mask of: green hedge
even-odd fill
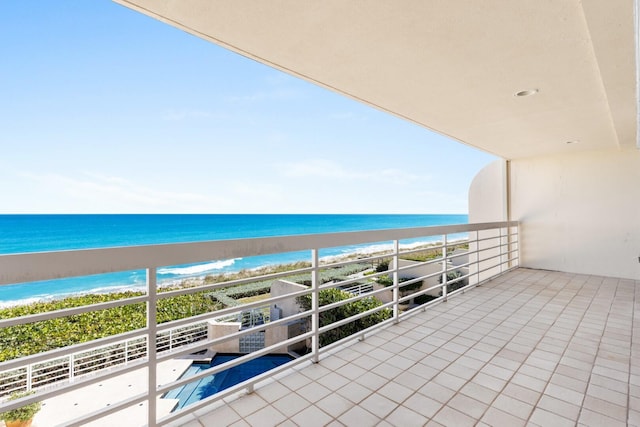
[[[9,327],[0,328],[0,361],[4,361],[118,334],[142,328],[146,326],[146,304],[138,303],[124,306]],[[99,303],[142,295],[140,292],[122,292],[109,294],[95,294],[72,297],[49,302],[43,302],[22,306],[0,309],[0,318],[4,319]],[[157,310],[158,324],[217,310],[223,307],[204,293],[177,296],[158,301]]]
[[[382,309],[382,310],[326,332],[320,335],[320,345],[324,346],[354,334],[362,330],[366,329],[387,319],[392,316],[392,310],[388,309]],[[377,307],[383,305],[379,300],[373,297],[366,297],[364,298],[320,313],[319,317],[320,327],[326,326],[338,321]],[[347,292],[333,288],[321,290],[319,294],[319,305],[322,306],[353,297],[353,295]],[[298,303],[304,311],[311,310],[311,295],[296,298]]]

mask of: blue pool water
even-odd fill
[[[188,384],[182,387],[167,392],[163,397],[168,398],[178,399],[179,403],[174,410],[177,410],[189,405],[265,372],[293,360],[292,356],[286,355],[265,355],[223,371],[217,374],[206,377]],[[217,354],[210,364],[200,364],[194,363],[183,374],[181,378],[189,377],[201,372],[214,366],[217,366],[242,356],[237,354]]]

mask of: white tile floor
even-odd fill
[[[360,426],[520,426],[609,426],[640,425],[640,281],[636,281],[523,269],[518,269],[491,282],[371,335],[365,341],[353,343],[324,356],[317,365],[306,364],[261,386],[252,394],[224,402],[194,416],[188,416],[176,424],[186,426]]]

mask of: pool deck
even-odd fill
[[[34,418],[33,427],[63,426],[70,420],[133,396],[147,391],[147,368],[142,368],[130,373],[103,381],[44,401],[42,409]],[[85,425],[95,427],[132,426],[138,426],[146,424],[147,406],[145,402]],[[160,363],[157,370],[159,384],[163,384],[176,380],[193,362],[189,359],[176,359]],[[158,413],[162,416],[168,415],[177,403],[176,399],[165,399],[159,398],[157,403]]]

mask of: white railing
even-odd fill
[[[26,392],[46,386],[58,385],[63,381],[73,382],[76,378],[89,374],[95,374],[101,370],[127,364],[131,361],[142,358],[147,357],[147,347],[146,336],[141,336],[112,344],[100,346],[88,350],[41,362],[29,364],[20,368],[0,373],[0,396],[8,395],[15,392]],[[207,323],[199,322],[185,327],[171,329],[157,335],[156,346],[158,353],[207,339]]]
[[[164,425],[243,388],[251,391],[255,383],[293,365],[310,360],[317,362],[321,354],[355,335],[361,338],[373,330],[403,318],[518,266],[519,261],[518,222],[502,222],[417,228],[224,241],[10,255],[0,256],[0,285],[142,269],[146,269],[147,287],[145,295],[119,300],[28,316],[0,320],[0,327],[8,327],[144,302],[146,306],[147,327],[114,336],[61,348],[0,363],[0,378],[9,377],[7,384],[29,384],[37,393],[20,399],[1,403],[0,412],[81,389],[86,386],[143,368],[148,370],[146,393],[128,395],[123,391],[122,401],[88,414],[73,414],[65,425],[82,425],[146,401],[148,425]],[[310,267],[158,293],[156,274],[158,267],[308,250]],[[157,398],[168,391],[271,352],[287,350],[293,346],[306,346],[310,351],[288,364],[251,379],[166,416],[157,416]],[[304,275],[310,284],[281,295],[161,324],[156,322],[157,304],[162,299],[205,291],[213,291],[267,280],[288,279]],[[256,332],[290,328],[293,323],[307,325],[304,329],[264,348],[198,374],[162,385],[158,384],[158,364],[196,352],[231,343]],[[310,308],[295,310],[269,322],[216,337],[202,337],[202,330],[192,325],[202,325],[214,315],[220,317],[265,306],[286,307],[295,302],[302,308],[301,298],[310,299]],[[403,267],[342,280],[322,283],[322,273],[365,261],[371,265],[390,260],[397,267],[399,258],[418,257],[420,265],[440,265],[438,271],[400,283],[399,276]],[[319,256],[324,249],[344,246],[376,244],[387,241],[388,249],[357,258],[323,261]],[[349,293],[347,299],[333,302],[323,300],[326,291],[372,281],[389,275],[394,279],[391,286],[356,295]],[[362,304],[363,310],[354,315],[328,323],[333,311],[352,303]],[[418,300],[437,289],[441,295],[407,310],[403,303]],[[46,376],[63,379],[58,387],[43,387],[39,378]],[[430,246],[417,248],[402,243],[425,238],[431,241]],[[176,348],[173,335],[178,330],[187,342]],[[422,281],[422,287],[409,294],[405,290]],[[112,355],[118,363],[110,366],[105,360]],[[347,337],[342,336],[347,329],[355,333]],[[383,301],[371,304],[373,298]]]
[[[348,292],[355,295],[358,295],[371,292],[374,290],[374,285],[371,281],[366,283],[359,283],[352,285],[344,287],[341,287],[341,290]]]

